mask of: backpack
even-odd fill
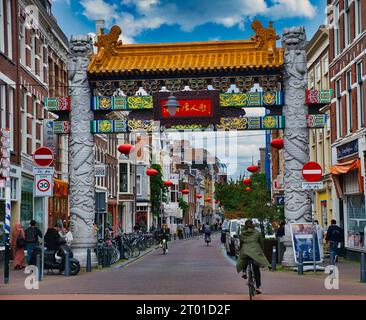
[[[343,241],[343,235],[340,228],[338,227],[336,227],[332,232],[332,238],[334,241],[341,242]]]
[[[36,242],[36,229],[34,227],[30,227],[26,230],[25,235],[26,239],[24,240],[29,243]]]
[[[19,235],[16,241],[16,247],[20,249],[25,247],[26,243],[25,239],[20,235]]]

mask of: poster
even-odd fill
[[[317,263],[321,263],[320,250],[319,243],[316,230],[314,224],[314,229],[312,223],[292,223],[290,224],[292,243],[294,252],[295,262],[298,263],[299,250],[301,250],[303,254],[303,264],[309,263],[313,263],[313,239],[315,239],[315,259]],[[313,236],[315,232],[315,237]]]

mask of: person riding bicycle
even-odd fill
[[[249,261],[249,259],[253,259],[253,267],[254,277],[256,284],[256,293],[261,295],[261,280],[260,267],[269,267],[270,269],[270,264],[267,259],[263,252],[264,248],[264,242],[261,233],[255,230],[255,226],[251,220],[246,220],[243,230],[240,235],[240,253],[236,264],[237,272],[239,273],[243,271],[242,277],[247,280],[247,274],[246,272]]]
[[[170,230],[167,225],[168,224],[164,224],[163,227],[160,232],[160,236],[161,246],[163,242],[163,239],[167,240],[166,241],[166,252],[168,252],[168,243],[170,234]]]
[[[209,238],[211,234],[211,228],[209,224],[209,222],[207,222],[205,226],[204,224],[204,231],[203,229],[205,236],[205,242],[207,237]]]

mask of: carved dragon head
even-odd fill
[[[305,49],[306,43],[306,35],[305,30],[303,26],[299,26],[301,27],[293,27],[286,29],[284,29],[282,39],[282,47],[288,50],[298,50]]]
[[[70,42],[70,53],[74,56],[86,56],[92,53],[92,41],[90,37],[85,35],[75,35],[77,36],[72,36]]]

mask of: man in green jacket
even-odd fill
[[[252,220],[246,220],[243,230],[240,235],[240,253],[237,262],[236,267],[238,273],[243,271],[243,278],[247,280],[247,276],[246,272],[249,258],[253,260],[253,268],[254,276],[256,284],[256,290],[257,294],[260,294],[261,280],[260,267],[270,267],[270,264],[264,254],[264,242],[261,233],[255,230]]]

